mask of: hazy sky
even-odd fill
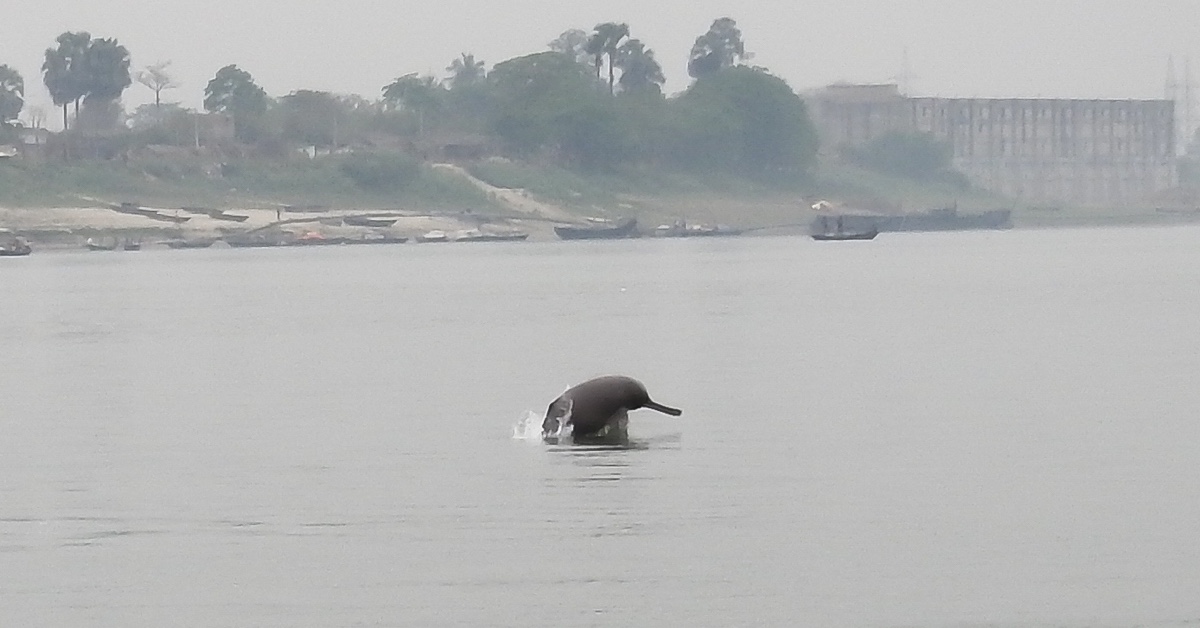
[[[157,0],[39,0],[1,0],[0,62],[16,67],[26,79],[27,103],[50,106],[39,72],[44,52],[64,30],[87,30],[94,36],[115,37],[131,51],[135,69],[162,60],[173,61],[170,71],[182,87],[165,93],[165,99],[198,108],[206,83],[221,66],[233,63],[250,72],[273,97],[298,89],[331,90],[378,98],[382,86],[406,72],[445,74],[444,68],[461,52],[471,52],[489,64],[545,49],[548,42],[568,28],[589,29],[601,21],[622,21],[658,55],[672,92],[687,87],[686,61],[692,42],[719,16],[736,18],[756,64],[767,67],[799,90],[841,80],[860,82],[891,81],[901,74],[907,49],[911,93],[931,95],[1162,98],[1170,54],[1180,75],[1189,56],[1200,78],[1200,0],[741,0],[608,0],[588,3],[565,0],[429,0],[425,2],[369,0],[210,0],[186,3]],[[123,98],[130,108],[153,99],[148,89],[134,82]]]

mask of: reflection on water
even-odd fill
[[[0,624],[19,626],[479,626],[483,625],[1184,626],[1200,617],[1200,543],[1193,531],[1200,512],[1200,484],[1194,471],[1200,363],[1197,229],[882,235],[865,247],[816,246],[804,238],[542,244],[500,247],[154,252],[131,256],[36,255],[2,271],[8,307],[0,318]],[[631,412],[628,441],[617,446],[542,443],[540,408],[571,384],[604,373],[627,373],[688,410],[684,417]]]

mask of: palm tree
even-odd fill
[[[473,54],[467,53],[462,53],[459,58],[455,60],[445,69],[452,74],[449,78],[453,89],[468,87],[481,81],[486,77],[485,62],[476,60]]]
[[[638,39],[629,39],[618,50],[616,64],[622,71],[619,81],[622,91],[627,93],[653,91],[661,94],[661,87],[666,81],[661,67],[654,57],[654,52],[648,48]]]
[[[68,125],[67,110],[68,105],[73,102],[78,116],[79,101],[87,94],[85,60],[92,41],[89,32],[65,32],[56,37],[57,47],[46,49],[44,62],[42,67],[43,81],[52,97],[54,104],[63,107],[63,127],[65,131]]]
[[[117,100],[125,89],[132,84],[130,69],[130,52],[114,38],[98,38],[91,41],[85,57],[86,84],[85,104],[108,102]]]
[[[608,82],[610,95],[615,92],[615,61],[622,42],[630,35],[629,24],[608,22],[597,25],[587,44],[585,50],[593,56],[597,79],[599,79],[605,56],[608,60]]]

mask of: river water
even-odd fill
[[[871,243],[818,243],[799,237],[356,247],[314,249],[42,253],[0,262],[0,625],[9,626],[969,626],[1195,626],[1200,620],[1200,320],[1200,227],[882,235]],[[519,423],[575,382],[604,373],[624,373],[643,380],[656,400],[685,410],[678,419],[642,410],[631,415],[632,448],[553,447],[521,436]]]

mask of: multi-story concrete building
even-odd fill
[[[826,149],[854,146],[890,132],[928,132],[953,147],[953,166],[982,188],[1029,202],[1107,205],[1138,202],[1177,183],[1173,101],[1162,100],[995,99],[908,97],[901,95],[896,85],[833,85],[809,95],[810,110]]]

